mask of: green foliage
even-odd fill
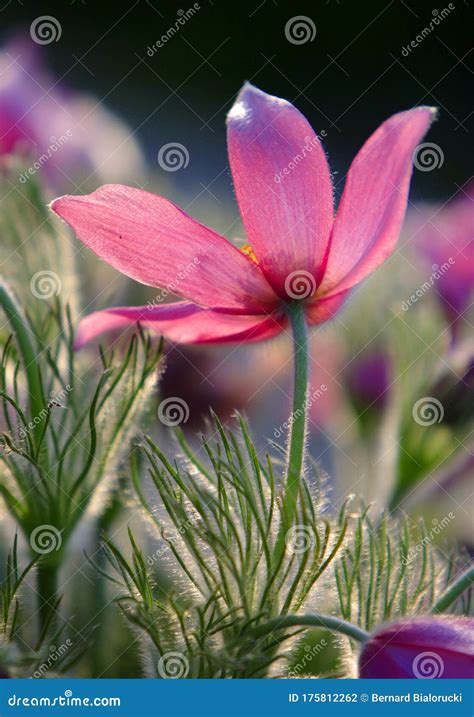
[[[124,357],[101,356],[100,364],[84,370],[80,368],[72,346],[73,339],[70,316],[57,305],[51,311],[48,319],[57,331],[55,344],[36,345],[36,358],[34,368],[40,388],[40,399],[36,402],[37,414],[32,414],[28,394],[30,387],[23,358],[15,348],[15,334],[7,340],[2,352],[0,394],[4,420],[8,430],[3,432],[3,449],[0,458],[1,474],[0,491],[12,516],[23,529],[28,540],[37,526],[45,524],[57,529],[62,549],[94,497],[106,497],[108,484],[113,480],[127,445],[127,437],[131,428],[138,429],[137,419],[144,409],[144,399],[154,381],[154,370],[160,357],[160,349],[152,346],[150,339],[141,334],[134,336]],[[26,323],[27,332],[32,332],[32,327]]]
[[[37,641],[33,656],[26,657],[22,642],[20,653],[26,667],[33,665],[32,658],[45,659],[40,648],[46,640],[55,645],[64,626],[59,619],[60,588],[58,580],[70,537],[84,518],[98,519],[109,503],[117,481],[120,464],[128,456],[133,436],[143,428],[142,422],[148,414],[162,349],[160,344],[139,331],[130,341],[124,352],[101,352],[94,361],[74,350],[74,329],[78,319],[77,303],[62,302],[60,294],[69,294],[74,275],[67,246],[52,220],[33,178],[25,186],[14,182],[9,174],[0,183],[3,192],[1,225],[5,238],[1,250],[3,264],[9,267],[9,257],[16,256],[15,271],[10,272],[15,290],[0,278],[0,312],[4,318],[0,332],[0,495],[8,512],[8,518],[21,529],[29,552],[35,561],[35,574],[40,620],[38,629],[28,636],[30,645]],[[17,606],[13,603],[15,566],[7,564],[3,616],[16,626]],[[11,643],[15,641],[15,631],[10,626],[5,637]],[[68,658],[77,651],[68,649]],[[32,251],[32,241],[40,250]]]
[[[356,519],[352,540],[344,549],[338,559],[335,572],[341,617],[369,631],[379,624],[391,621],[403,616],[430,613],[440,595],[445,591],[453,576],[465,567],[466,559],[462,556],[445,556],[436,545],[422,519],[416,525],[407,515],[396,520],[385,515],[375,524],[365,511],[361,516]],[[468,592],[452,608],[462,613],[470,612],[471,596]]]
[[[11,641],[14,639],[16,630],[18,626],[18,616],[20,605],[18,595],[23,581],[34,565],[37,559],[36,556],[21,572],[18,565],[18,545],[17,536],[15,536],[13,546],[7,554],[5,575],[0,587],[0,633],[4,641]]]
[[[152,555],[141,550],[132,532],[128,531],[131,551],[129,558],[110,539],[105,538],[108,559],[117,574],[107,576],[124,591],[117,601],[125,616],[142,637],[143,666],[148,675],[168,678],[175,669],[181,677],[259,677],[307,672],[307,660],[301,650],[315,651],[314,644],[293,653],[292,646],[303,627],[324,623],[311,610],[330,612],[334,628],[346,620],[344,632],[350,637],[357,634],[357,625],[368,631],[381,623],[403,616],[429,612],[463,562],[447,560],[427,536],[424,526],[382,517],[375,525],[366,508],[350,516],[345,505],[338,516],[329,515],[320,497],[321,485],[311,488],[307,478],[300,488],[296,523],[286,534],[286,548],[283,557],[275,550],[280,522],[281,465],[267,456],[265,464],[259,461],[245,422],[240,420],[239,433],[225,429],[215,418],[213,438],[204,439],[205,458],[199,459],[181,434],[177,435],[182,453],[172,463],[148,437],[141,444],[149,466],[149,474],[160,498],[157,506],[149,500],[140,480],[139,460],[135,453],[131,465],[132,478],[139,498],[161,541]],[[351,675],[349,641],[335,643],[328,639],[328,653],[324,659],[338,676]],[[162,582],[151,567],[157,561],[172,577],[171,586]],[[453,609],[463,612],[470,609],[470,599],[465,595]]]
[[[182,436],[178,434],[183,456],[172,464],[148,437],[142,447],[149,464],[149,473],[162,504],[158,509],[150,505],[140,485],[137,459],[132,460],[132,477],[142,504],[162,540],[158,555],[173,574],[173,589],[164,594],[149,568],[149,562],[130,532],[132,555],[128,560],[114,544],[107,540],[109,560],[118,572],[126,592],[119,602],[128,619],[148,636],[150,645],[146,653],[147,670],[156,675],[160,658],[174,650],[185,656],[191,677],[253,677],[265,675],[280,655],[279,647],[292,633],[256,640],[253,633],[255,627],[274,617],[302,609],[310,603],[315,587],[328,576],[330,566],[343,542],[347,527],[346,508],[334,519],[325,516],[319,508],[318,490],[311,491],[308,482],[303,482],[299,493],[296,523],[286,536],[287,549],[283,555],[276,551],[280,512],[280,482],[274,472],[282,467],[267,455],[265,464],[259,461],[245,423],[241,418],[239,433],[224,429],[216,417],[214,438],[204,440],[206,458],[200,461]]]

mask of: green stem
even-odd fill
[[[463,591],[470,587],[474,582],[474,565],[465,571],[447,590],[438,600],[432,608],[432,613],[442,613],[461,595]]]
[[[288,445],[287,470],[286,483],[282,503],[280,528],[275,547],[275,554],[278,562],[284,551],[286,534],[293,524],[296,511],[300,482],[304,464],[304,453],[307,428],[308,361],[308,346],[307,329],[303,302],[296,302],[288,306],[288,314],[293,333],[294,381],[294,388],[292,412],[290,416],[290,431]]]
[[[40,561],[37,567],[37,581],[38,603],[40,619],[41,631],[45,630],[47,626],[54,622],[55,615],[54,614],[57,600],[58,566],[47,562],[43,563]]]
[[[369,637],[369,633],[348,622],[332,616],[317,614],[311,614],[307,615],[287,615],[275,618],[257,627],[252,633],[257,637],[263,637],[278,629],[284,629],[294,627],[321,627],[344,634],[346,636],[359,642],[365,642]]]
[[[31,417],[34,418],[42,415],[44,407],[44,394],[38,370],[36,352],[31,341],[32,330],[27,319],[6,283],[0,278],[0,303],[6,314],[11,328],[16,338],[27,380]],[[41,422],[35,422],[32,431],[34,438],[34,444],[38,448],[40,444],[42,431]]]

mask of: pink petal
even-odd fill
[[[357,284],[390,256],[398,239],[405,213],[412,169],[412,154],[431,124],[436,112],[433,108],[420,107],[393,116],[383,123],[364,145],[355,158],[348,172],[344,190],[337,213],[332,234],[327,265],[320,292],[338,293]]]
[[[243,88],[228,116],[228,150],[235,188],[248,240],[258,258],[260,266],[277,293],[286,299],[285,281],[290,273],[297,271],[309,272],[318,282],[324,263],[333,216],[332,184],[326,158],[319,139],[303,115],[287,101],[268,95],[247,83]]]
[[[285,317],[271,316],[243,316],[223,314],[204,309],[185,301],[161,306],[118,307],[92,313],[79,323],[75,347],[79,348],[110,330],[124,329],[138,322],[145,328],[154,330],[174,342],[181,343],[208,343],[249,342],[264,340],[276,335],[285,327],[286,321]]]
[[[307,320],[309,325],[319,324],[327,321],[333,318],[339,311],[342,307],[350,291],[346,290],[336,295],[328,297],[323,297],[311,303],[308,303],[305,311]]]
[[[274,293],[256,264],[224,238],[196,221],[166,199],[141,190],[120,185],[105,185],[90,195],[61,197],[52,203],[52,209],[73,227],[78,237],[101,258],[126,275],[142,283],[163,288],[169,293],[178,295],[205,306],[243,314],[259,314],[271,310],[275,301]]]

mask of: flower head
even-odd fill
[[[290,103],[245,84],[227,118],[229,157],[237,198],[251,250],[240,251],[216,232],[198,223],[165,198],[121,185],[107,185],[86,196],[64,196],[52,202],[52,209],[72,226],[80,240],[112,266],[141,283],[161,287],[185,300],[174,304],[109,309],[89,315],[79,326],[78,343],[83,344],[110,328],[119,328],[138,321],[177,342],[195,343],[262,340],[277,334],[287,326],[286,304],[296,301],[304,302],[307,321],[310,325],[327,321],[340,309],[350,289],[376,269],[393,251],[404,219],[412,167],[412,153],[432,121],[435,111],[425,106],[394,115],[382,124],[363,146],[350,167],[337,213],[333,209],[333,190],[329,168],[319,139],[303,115]]]
[[[372,409],[377,412],[384,408],[388,397],[387,393],[390,385],[390,359],[386,352],[381,349],[366,350],[362,355],[352,360],[344,373],[344,378],[349,396],[357,410],[362,412]]]
[[[472,182],[458,192],[455,197],[442,207],[433,207],[424,209],[414,222],[416,234],[416,247],[427,265],[430,265],[436,280],[434,285],[445,316],[451,326],[452,331],[456,333],[464,313],[471,303],[474,290],[474,182]]]
[[[412,618],[391,624],[374,633],[364,645],[359,660],[359,677],[364,678],[404,678],[408,679],[451,678],[474,678],[474,619],[454,616]]]
[[[0,48],[0,155],[20,154],[31,160],[30,172],[42,171],[51,184],[56,187],[66,185],[71,175],[75,180],[93,173],[103,181],[120,181],[133,177],[143,170],[140,152],[124,125],[92,98],[66,90],[58,81],[47,72],[43,64],[40,47],[27,38],[20,35],[10,40]],[[27,182],[29,172],[22,174]],[[117,151],[120,147],[120,162]]]

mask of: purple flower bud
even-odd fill
[[[409,618],[386,626],[374,633],[364,645],[359,660],[359,677],[364,678],[403,678],[407,679],[474,678],[474,619],[455,616],[437,616],[431,617]]]
[[[389,359],[386,353],[380,349],[372,353],[368,353],[351,361],[345,374],[345,380],[350,396],[358,410],[363,411],[369,408],[382,409],[386,402],[388,389],[390,381],[390,372]]]

